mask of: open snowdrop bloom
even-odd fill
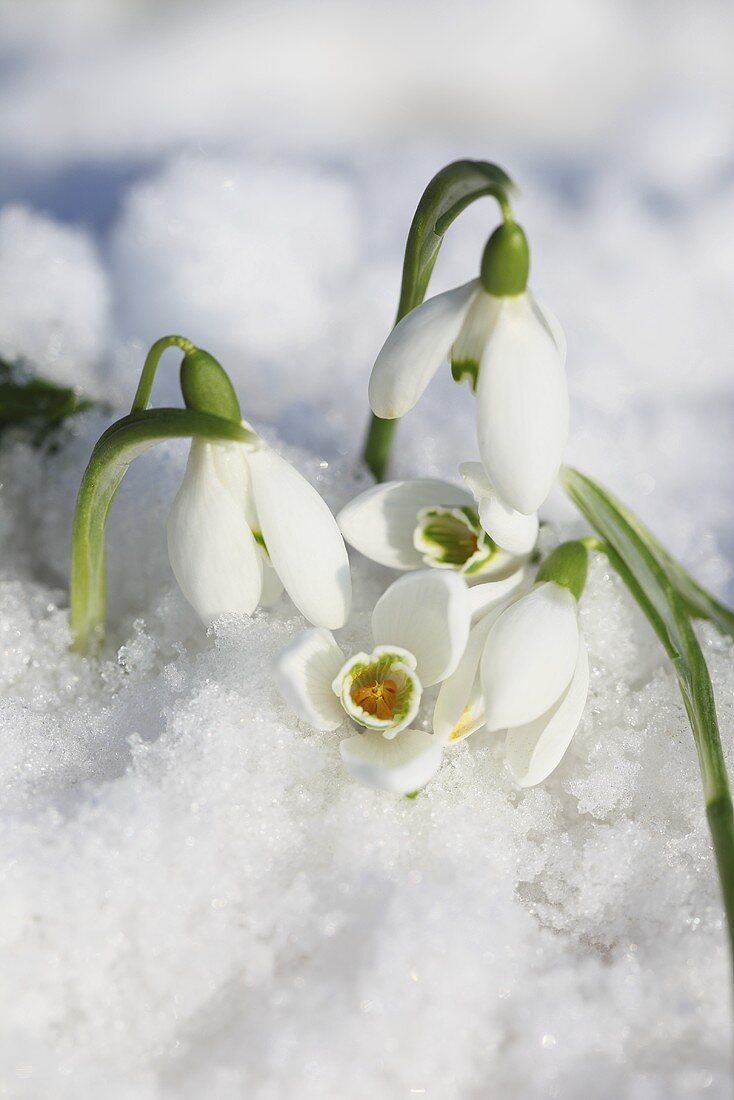
[[[587,551],[580,542],[563,543],[542,565],[532,589],[495,604],[473,627],[463,656],[453,675],[443,682],[434,711],[434,733],[443,744],[455,744],[485,725],[490,732],[506,731],[506,758],[519,786],[528,787],[543,781],[559,764],[581,720],[588,692],[589,676],[587,652],[579,626],[577,604],[585,583]]]
[[[206,625],[225,612],[251,613],[260,605],[272,605],[284,587],[297,608],[311,623],[336,629],[345,623],[350,608],[351,584],[347,552],[339,528],[327,505],[307,480],[265,443],[255,437],[255,443],[192,441],[184,478],[170,512],[167,527],[169,560],[182,592]],[[242,422],[236,397],[224,371],[215,360],[209,360],[204,378],[197,362],[196,384],[182,371],[182,387],[188,405]]]
[[[373,648],[347,657],[328,630],[311,628],[293,640],[276,661],[275,674],[280,693],[299,717],[316,729],[334,731],[349,720],[363,731],[340,742],[341,756],[349,774],[363,785],[404,794],[420,789],[440,767],[443,746],[430,734],[410,727],[419,710],[423,689],[442,681],[455,670],[466,645],[470,627],[471,609],[467,587],[456,573],[425,571],[408,575],[394,582],[377,602],[372,615]]]
[[[529,516],[537,511],[548,495],[560,467],[568,433],[569,410],[565,371],[566,342],[557,320],[526,289],[530,255],[523,230],[508,220],[491,235],[483,255],[480,278],[423,302],[404,317],[391,332],[374,365],[369,386],[370,404],[375,415],[388,420],[402,416],[414,406],[443,361],[449,356],[456,381],[468,378],[476,394],[477,435],[480,454],[492,491],[509,510]]]
[[[387,482],[376,485],[350,502],[337,517],[343,536],[354,548],[378,563],[394,569],[411,570],[428,567],[459,572],[470,583],[507,577],[522,567],[535,544],[538,528],[537,517],[506,517],[504,505],[488,507],[484,472],[480,463],[464,464],[478,469],[475,497],[480,501],[478,512],[473,498],[466,490],[440,480],[426,479]],[[492,513],[491,508],[499,512],[499,519]]]

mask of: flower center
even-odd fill
[[[392,737],[412,721],[419,707],[422,687],[415,672],[416,660],[412,654],[400,648],[382,646],[376,648],[371,654],[359,653],[346,662],[332,684],[332,689],[339,698],[347,714],[355,721],[368,728],[381,730],[386,737]]]
[[[397,683],[393,680],[386,680],[381,683],[377,681],[359,686],[352,686],[351,695],[356,705],[370,715],[376,715],[380,720],[392,719],[397,699]]]
[[[424,563],[437,568],[455,569],[469,576],[479,572],[490,563],[498,548],[482,528],[476,511],[470,507],[423,508],[418,514],[418,522],[414,532],[414,546],[423,556]]]

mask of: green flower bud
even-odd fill
[[[483,287],[490,294],[496,297],[513,297],[521,294],[526,290],[530,261],[529,246],[523,229],[515,221],[506,221],[493,232],[486,245],[481,262],[480,279]]]
[[[208,353],[199,349],[194,349],[185,353],[180,372],[180,383],[185,403],[188,408],[218,416],[239,423],[242,419],[239,403],[234,389],[228,375],[219,363]]]
[[[536,578],[537,583],[550,581],[569,589],[577,601],[582,594],[586,581],[588,565],[588,551],[581,541],[573,540],[562,544],[554,550],[542,564],[539,569]]]

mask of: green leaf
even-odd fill
[[[669,572],[671,559],[634,516],[606,490],[574,469],[564,468],[560,473],[564,489],[604,542],[604,550],[655,631],[673,665],[696,745],[706,804],[728,922],[730,945],[734,952],[734,818],[725,763],[720,738],[712,685],[705,659],[689,617],[687,602],[674,585]]]
[[[91,406],[92,402],[82,399],[76,389],[60,386],[38,377],[32,378],[24,377],[21,372],[6,362],[0,360],[0,428],[24,424],[44,430],[57,426],[65,419]]]
[[[561,472],[561,481],[566,492],[602,539],[611,562],[625,582],[648,619],[674,664],[686,705],[700,704],[700,718],[703,722],[716,721],[709,679],[704,660],[684,602],[674,586],[659,556],[659,544],[650,538],[642,524],[614,496],[591,479],[572,468],[564,467]]]
[[[693,579],[676,559],[672,557],[645,525],[619,501],[615,500],[615,506],[625,521],[649,547],[666,573],[671,583],[683,601],[690,615],[713,622],[721,632],[734,638],[734,612],[717,600],[715,596]]]
[[[497,165],[482,161],[460,160],[447,165],[436,174],[425,189],[414,215],[406,243],[400,298],[396,322],[423,301],[428,285],[445,233],[458,215],[477,199],[486,196],[494,196],[505,211],[509,211],[509,201],[516,188],[509,176]]]

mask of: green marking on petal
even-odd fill
[[[473,392],[475,392],[482,357],[498,315],[501,302],[481,290],[476,296],[470,307],[461,329],[450,353],[452,375],[457,384],[467,379]]]
[[[414,532],[414,546],[422,554],[424,563],[435,568],[454,569],[466,575],[475,575],[483,570],[491,561],[497,552],[497,546],[481,527],[478,514],[472,507],[430,508],[422,509],[418,514],[418,522]]]
[[[479,362],[474,359],[467,359],[457,360],[452,357],[451,364],[451,370],[453,379],[460,384],[466,379],[473,393],[475,393],[477,384],[479,369]]]

